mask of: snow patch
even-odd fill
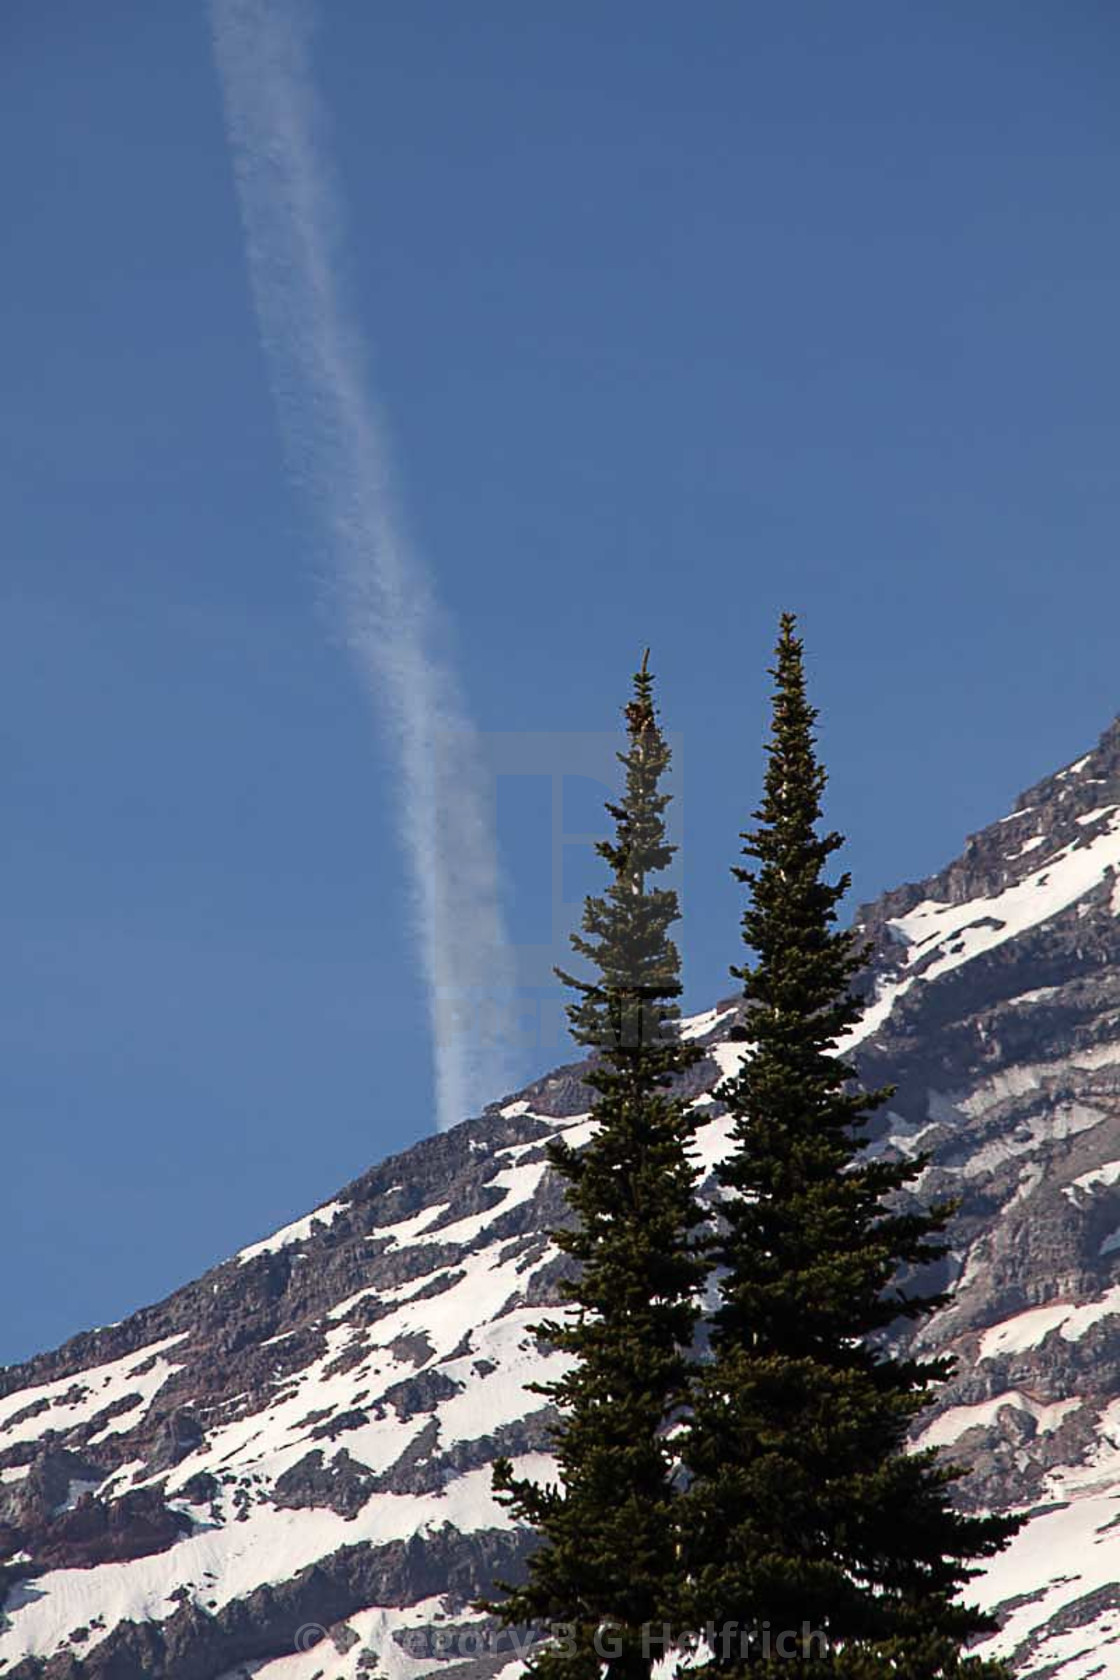
[[[1076,1203],[1080,1194],[1092,1194],[1097,1188],[1104,1188],[1115,1184],[1120,1177],[1120,1161],[1113,1161],[1101,1165],[1077,1177],[1068,1185],[1063,1187],[1063,1195],[1071,1201]]]
[[[1001,1631],[973,1649],[971,1654],[986,1657],[1005,1656],[1049,1623],[1060,1623],[1062,1613],[1093,1593],[1111,1587],[1120,1577],[1120,1525],[1116,1524],[1117,1502],[1115,1490],[1052,1507],[1028,1522],[1006,1549],[984,1565],[967,1589],[968,1599],[993,1612],[1007,1605]],[[1104,1608],[1089,1623],[1044,1635],[1031,1651],[1029,1672],[1058,1674],[1053,1664],[1063,1663],[1060,1680],[1087,1680],[1115,1672],[1101,1660],[1106,1627],[1116,1627],[1116,1611]]]
[[[1045,836],[1037,835],[1027,839],[1021,846],[1017,852],[1010,854],[1010,860],[1013,861],[1035,850],[1045,843]]]
[[[372,1242],[390,1238],[397,1246],[410,1243],[436,1219],[449,1210],[451,1204],[444,1202],[431,1204],[416,1214],[390,1224],[379,1226],[367,1236],[366,1240]]]
[[[1098,885],[1106,872],[1120,863],[1120,824],[1114,814],[1112,823],[1088,845],[1069,845],[1055,854],[1040,871],[990,897],[972,900],[960,905],[927,899],[890,923],[907,945],[906,965],[919,966],[922,981],[936,978],[1059,914]]]
[[[336,1218],[350,1206],[349,1202],[334,1201],[319,1208],[275,1232],[270,1236],[239,1251],[235,1257],[239,1263],[243,1264],[262,1254],[276,1252],[288,1246],[305,1241],[313,1235],[316,1225],[328,1228]]]
[[[703,1036],[714,1029],[718,1023],[735,1013],[735,1006],[729,1006],[722,1008],[713,1008],[698,1015],[682,1018],[679,1035],[682,1040],[692,1040]]]
[[[1060,992],[1060,987],[1051,985],[1037,988],[1017,995],[1007,1000],[1009,1006],[1031,1006],[1047,1001]]]
[[[436,1495],[380,1494],[350,1522],[328,1509],[249,1508],[247,1520],[204,1529],[180,1541],[171,1551],[122,1563],[55,1571],[12,1589],[6,1604],[6,1624],[0,1638],[0,1656],[12,1660],[28,1655],[46,1657],[69,1642],[70,1634],[81,1625],[91,1629],[82,1653],[96,1646],[121,1619],[158,1622],[170,1617],[179,1606],[169,1596],[181,1586],[199,1604],[218,1609],[266,1584],[278,1584],[345,1545],[366,1541],[377,1545],[451,1524],[465,1534],[483,1528],[509,1529],[510,1514],[492,1499],[490,1467],[463,1474]],[[520,1475],[554,1474],[551,1458],[528,1454],[517,1463]],[[105,1625],[93,1628],[94,1618],[103,1618]]]
[[[983,1332],[977,1358],[982,1361],[1024,1351],[1040,1344],[1050,1334],[1057,1330],[1066,1341],[1078,1341],[1096,1322],[1120,1314],[1120,1285],[1114,1285],[1099,1300],[1080,1304],[1067,1301],[1053,1303],[1028,1310]]]
[[[503,1192],[503,1200],[480,1214],[468,1216],[449,1225],[433,1228],[430,1220],[412,1236],[412,1246],[429,1243],[465,1245],[477,1238],[491,1223],[533,1197],[547,1169],[547,1163],[539,1162],[523,1166],[515,1165],[496,1174],[487,1182],[485,1189],[498,1188]]]
[[[719,1070],[722,1079],[735,1078],[740,1071],[743,1063],[749,1053],[750,1045],[744,1041],[726,1041],[709,1047],[708,1054]]]
[[[35,1440],[50,1430],[65,1431],[90,1421],[118,1401],[135,1395],[136,1406],[89,1440],[91,1445],[133,1426],[143,1417],[159,1389],[173,1372],[181,1368],[161,1358],[165,1351],[186,1339],[186,1331],[145,1346],[116,1361],[82,1370],[44,1385],[16,1390],[0,1400],[0,1449]],[[20,1416],[33,1407],[33,1415]]]
[[[1078,1409],[1082,1403],[1076,1396],[1048,1404],[1035,1401],[1018,1390],[1011,1390],[983,1402],[951,1408],[934,1420],[922,1433],[915,1444],[921,1448],[947,1445],[957,1440],[971,1428],[992,1426],[1005,1406],[1029,1415],[1036,1421],[1039,1433],[1052,1433],[1070,1412]]]

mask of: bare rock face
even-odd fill
[[[471,1604],[521,1569],[528,1541],[489,1496],[489,1463],[501,1452],[547,1475],[550,1415],[530,1386],[551,1374],[529,1328],[553,1303],[565,1264],[546,1239],[564,1207],[542,1149],[549,1136],[587,1137],[590,1095],[574,1063],[474,1119],[370,1170],[330,1203],[134,1317],[0,1374],[0,1675],[5,1680],[303,1680],[444,1673],[479,1680],[517,1662],[517,1647]],[[1028,1527],[973,1585],[973,1596],[1004,1616],[998,1649],[1034,1680],[1079,1680],[1120,1670],[1120,1032],[1120,721],[1092,753],[1035,787],[935,878],[888,893],[856,918],[875,949],[865,1025],[847,1047],[868,1083],[897,1086],[868,1146],[879,1152],[932,1155],[919,1193],[961,1198],[945,1280],[951,1303],[918,1333],[921,1346],[955,1353],[958,1371],[916,1435],[972,1469],[959,1497],[973,1507],[1030,1509]],[[747,1048],[739,1010],[732,1000],[687,1025],[709,1054],[688,1079],[700,1126],[697,1151],[709,1172],[726,1143],[714,1087]]]

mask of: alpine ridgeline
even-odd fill
[[[0,1644],[2,1680],[302,1680],[453,1673],[456,1680],[481,1680],[519,1662],[514,1633],[470,1606],[522,1570],[529,1538],[491,1492],[491,1462],[506,1455],[519,1476],[548,1481],[549,1410],[532,1385],[559,1377],[565,1355],[541,1349],[529,1328],[556,1307],[567,1262],[544,1234],[564,1221],[564,1189],[545,1156],[552,1139],[577,1147],[591,1136],[593,1099],[579,1064],[562,1068],[472,1120],[376,1167],[304,1219],[252,1246],[160,1304],[0,1375],[0,1565],[6,1594]],[[868,1011],[845,1045],[867,1089],[896,1088],[867,1127],[874,1157],[931,1156],[917,1189],[924,1202],[960,1198],[934,1288],[950,1291],[946,1305],[912,1334],[915,1354],[957,1356],[957,1374],[916,1426],[916,1439],[971,1467],[955,1494],[967,1510],[1029,1510],[1023,1529],[968,1587],[968,1598],[999,1616],[1002,1630],[977,1648],[1037,1680],[1088,1680],[1120,1669],[1120,719],[1093,751],[1024,794],[1011,814],[968,841],[962,856],[931,880],[897,889],[858,913],[858,932],[874,946]],[[699,1151],[710,1194],[731,1126],[710,1091],[742,1063],[738,999],[684,1023],[704,1058],[681,1075],[678,1090],[700,1107]]]

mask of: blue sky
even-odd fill
[[[1118,522],[1118,20],[1102,5],[687,7],[656,3],[375,7],[339,0],[320,27],[314,59],[349,219],[348,261],[411,529],[452,619],[462,680],[483,735],[539,735],[544,770],[558,763],[557,735],[610,728],[641,649],[651,644],[666,724],[681,741],[687,1005],[699,1009],[727,990],[740,906],[726,870],[758,787],[767,655],[782,606],[802,613],[838,821],[860,898],[937,867],[1030,781],[1085,749],[1120,708]],[[431,1129],[429,1045],[395,826],[393,765],[323,598],[327,556],[285,466],[254,319],[206,20],[202,7],[9,2],[0,21],[0,147],[6,162],[0,421],[0,759],[4,782],[0,1085],[4,1127],[2,1360],[131,1310],[328,1196],[348,1177]],[[496,808],[514,940],[539,943],[553,927],[546,779],[505,775]],[[584,829],[598,791],[572,779],[564,825]],[[574,850],[565,877],[572,916],[591,876]],[[564,1047],[536,1045],[526,1074],[559,1060]]]

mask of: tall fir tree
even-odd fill
[[[743,982],[746,1042],[742,1068],[718,1090],[732,1117],[730,1152],[718,1170],[722,1193],[715,1257],[723,1272],[712,1327],[712,1360],[701,1375],[683,1453],[692,1480],[683,1513],[693,1618],[715,1626],[711,1667],[732,1676],[843,1676],[845,1680],[1002,1680],[1005,1670],[962,1653],[967,1640],[995,1625],[956,1598],[978,1559],[998,1552],[1018,1525],[1013,1519],[969,1517],[953,1509],[948,1496],[960,1471],[939,1462],[934,1451],[907,1452],[907,1430],[952,1369],[949,1360],[910,1358],[886,1333],[900,1321],[920,1319],[945,1299],[915,1282],[923,1266],[945,1254],[944,1232],[953,1204],[921,1205],[911,1190],[927,1160],[893,1160],[864,1153],[868,1120],[891,1093],[863,1090],[837,1046],[863,1015],[850,987],[867,957],[836,917],[850,877],[827,882],[825,870],[843,837],[820,831],[825,772],[818,761],[795,618],[781,618],[764,798],[741,848],[755,866],[733,870],[750,895],[741,925],[749,961],[731,972]],[[808,1630],[817,1636],[804,1646],[792,1637]]]
[[[529,1669],[548,1680],[606,1673],[620,1680],[647,1680],[652,1665],[642,1624],[662,1623],[680,1571],[673,1511],[680,1494],[673,1448],[666,1433],[681,1414],[689,1389],[689,1352],[698,1315],[697,1294],[707,1270],[689,1146],[693,1128],[686,1102],[669,1087],[701,1054],[679,1036],[680,964],[669,930],[680,917],[676,892],[657,882],[674,857],[665,821],[670,798],[662,786],[672,756],[658,722],[647,655],[635,677],[626,716],[625,787],[620,802],[607,804],[615,835],[596,847],[612,874],[604,895],[588,897],[574,948],[595,970],[591,981],[559,974],[579,995],[568,1011],[574,1038],[595,1053],[587,1080],[597,1093],[592,1112],[598,1129],[579,1153],[559,1141],[549,1146],[550,1160],[564,1181],[573,1224],[553,1233],[555,1242],[576,1264],[576,1278],[564,1288],[572,1313],[536,1326],[541,1343],[570,1357],[565,1375],[537,1388],[560,1409],[555,1444],[560,1482],[546,1487],[515,1476],[508,1460],[495,1466],[498,1499],[539,1532],[526,1583],[495,1607],[507,1625],[570,1624],[575,1636],[559,1648],[536,1654]]]

